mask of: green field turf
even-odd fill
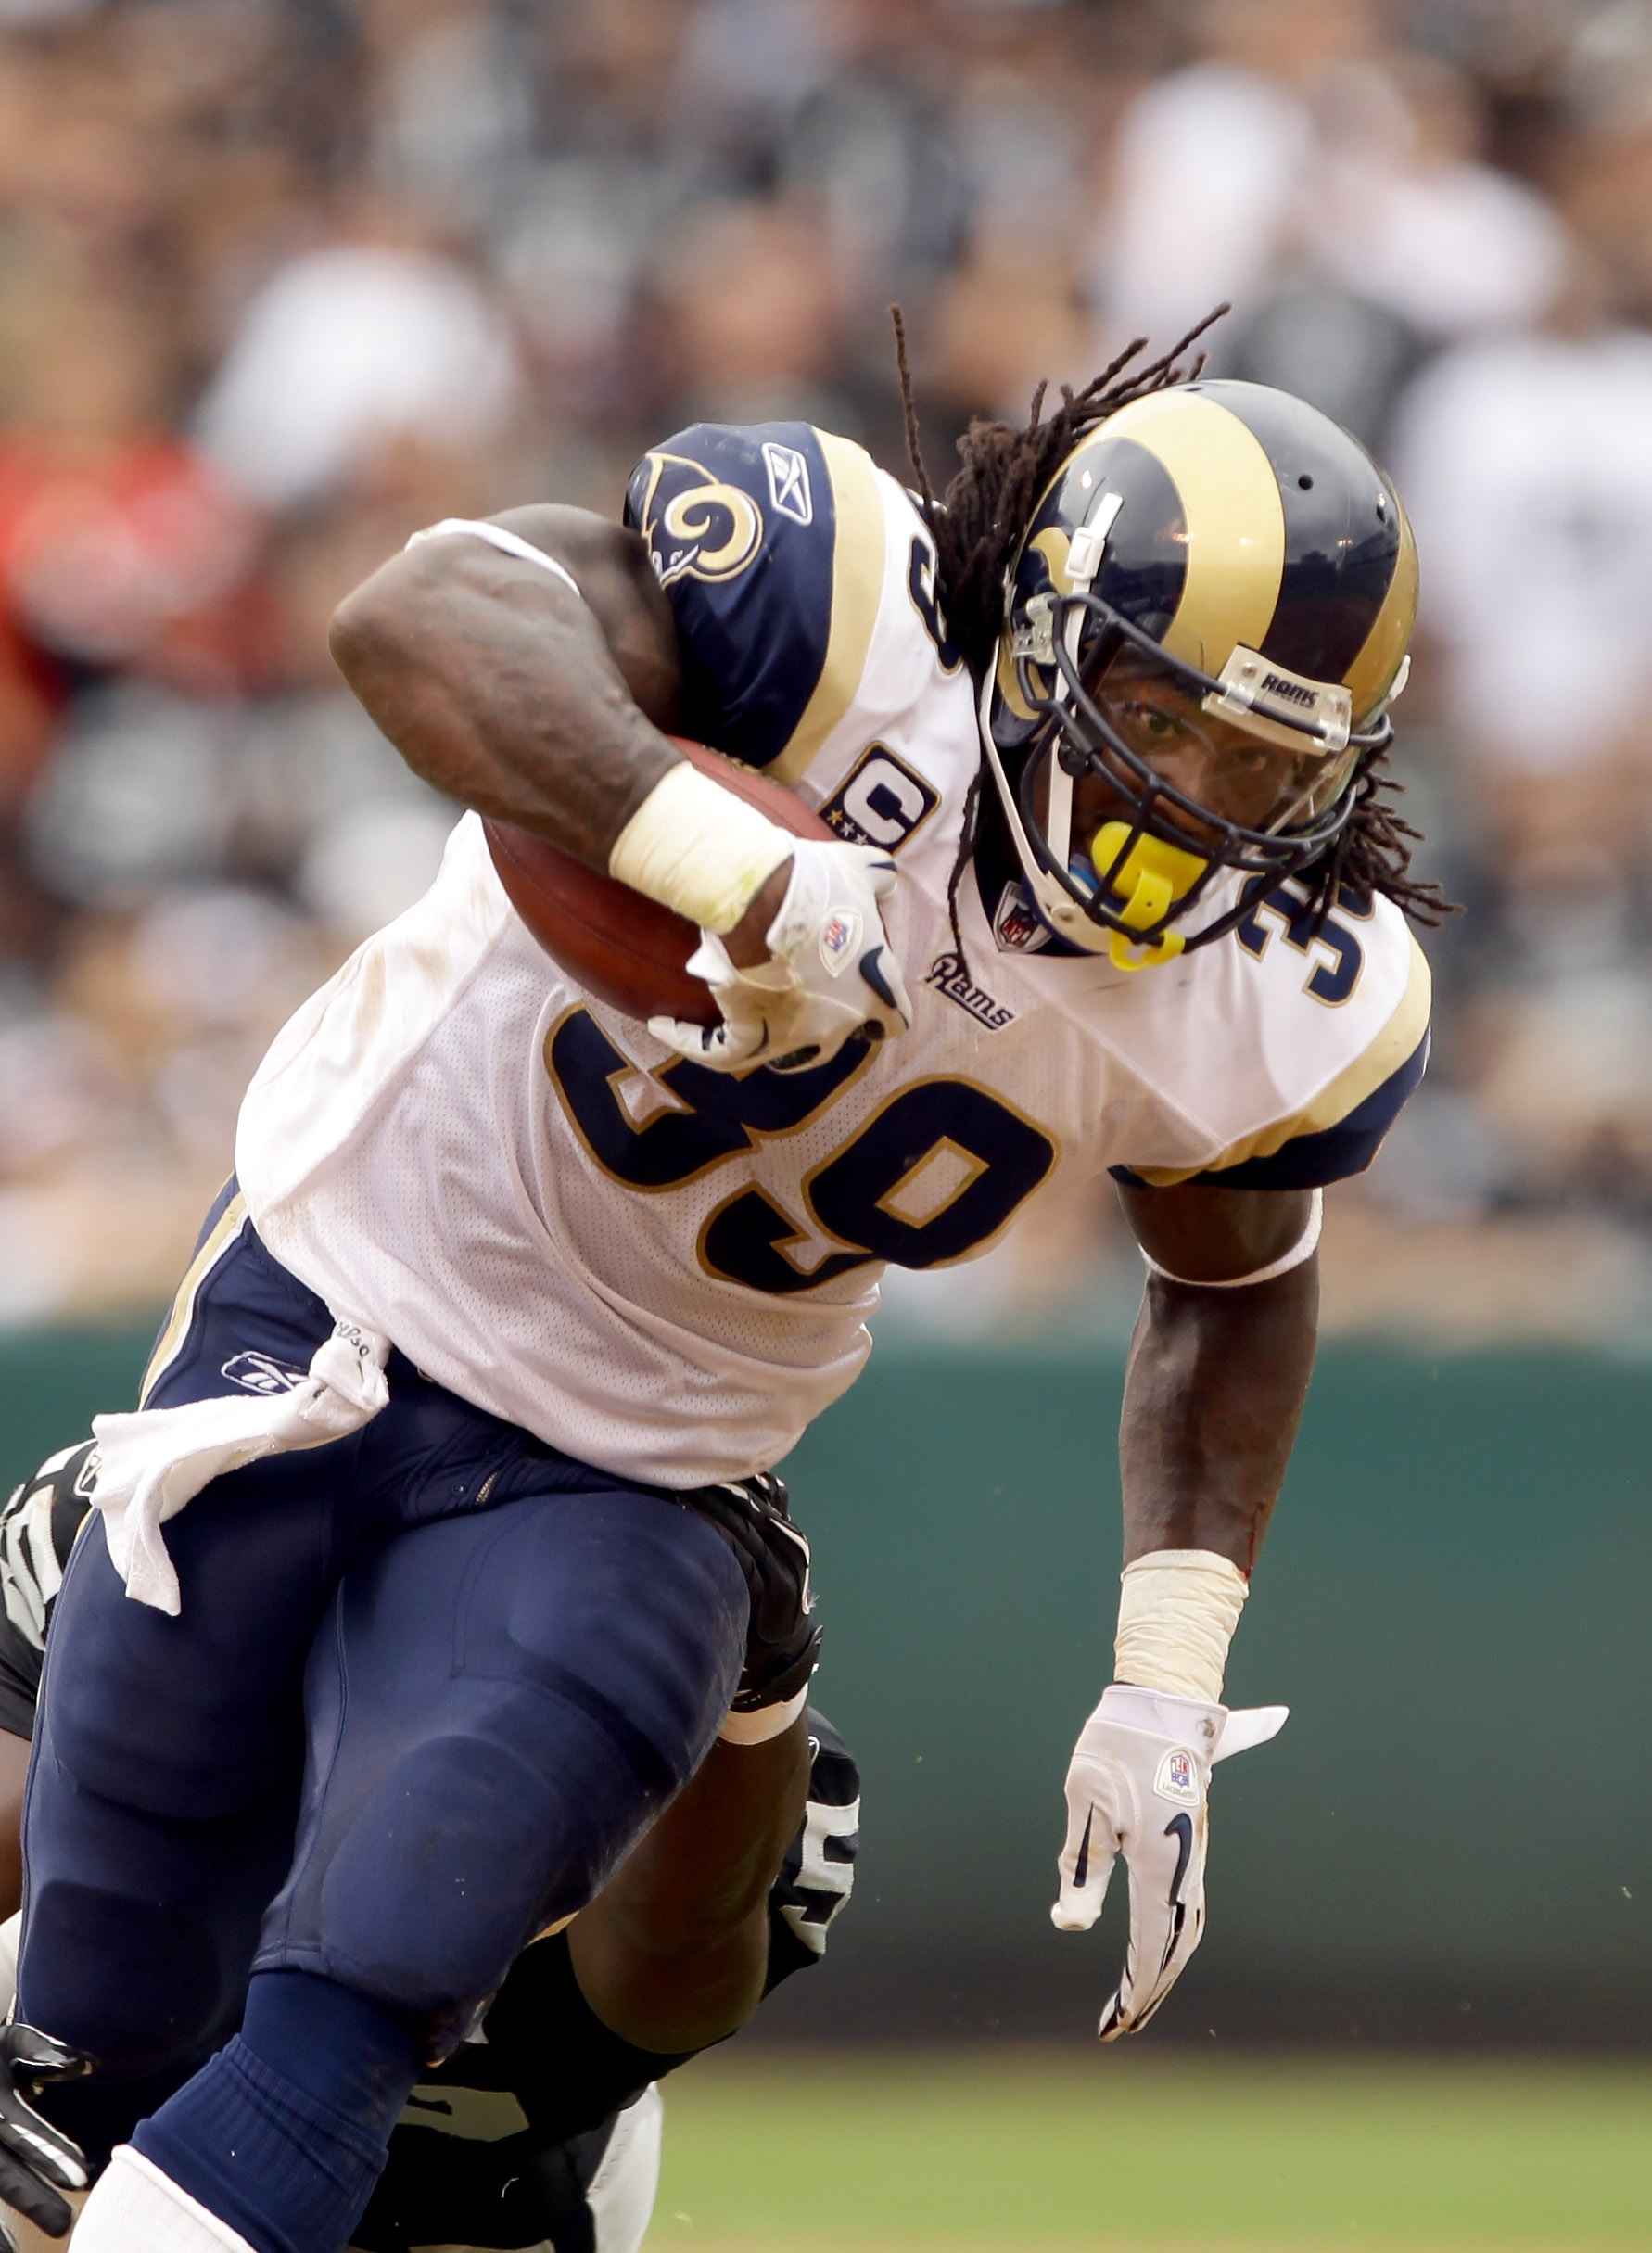
[[[1358,2248],[1360,2253],[1443,2253],[1461,2247],[1520,2253],[1652,2248],[1652,2067],[1630,2063],[1353,2060],[1334,2056],[1210,2058],[1090,2052],[799,2056],[751,2053],[705,2059],[668,2083],[664,2177],[647,2253],[904,2253],[904,2249],[1054,2253],[1226,2253],[1226,2248]]]

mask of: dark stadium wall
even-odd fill
[[[1293,1716],[1278,1740],[1218,1769],[1214,1792],[1208,1940],[1158,2024],[1163,2036],[1637,2042],[1652,2039],[1652,1371],[1558,1356],[1424,1359],[1343,1343],[1323,1354],[1289,1481],[1238,1636],[1226,1690],[1231,1703],[1287,1701]],[[1084,2032],[1105,1998],[1122,1940],[1122,1902],[1109,1902],[1109,1937],[1058,1935],[1048,1927],[1067,1750],[1110,1666],[1118,1535],[1113,1444],[1122,1367],[1085,1356],[979,1356],[879,1352],[857,1392],[817,1427],[789,1465],[799,1513],[815,1538],[827,1638],[820,1699],[865,1758],[864,1896],[840,1928],[843,2015],[889,2025]],[[788,2005],[800,2028],[814,1997]]]
[[[1152,2039],[1641,2043],[1652,2042],[1652,1371],[1577,1356],[1418,1357],[1343,1343],[1323,1355],[1292,1471],[1235,1648],[1230,1700],[1290,1703],[1283,1737],[1217,1772],[1209,1935]],[[774,1999],[765,2027],[780,2036],[1086,2035],[1106,1995],[1122,1942],[1122,1901],[1087,1939],[1056,1935],[1048,1923],[1066,1753],[1108,1671],[1116,1557],[1117,1356],[971,1354],[889,1344],[787,1465],[797,1511],[813,1536],[827,1653],[817,1696],[861,1756],[867,1789],[857,1901],[836,1929],[827,1967]],[[128,1405],[146,1343],[130,1336],[54,1334],[0,1340],[0,1479],[82,1432],[95,1407]]]

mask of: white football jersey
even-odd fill
[[[236,1168],[255,1227],[273,1253],[337,1310],[388,1334],[426,1374],[580,1459],[672,1488],[743,1474],[780,1459],[863,1365],[883,1264],[923,1268],[968,1261],[1057,1184],[1112,1167],[1154,1186],[1213,1175],[1236,1186],[1313,1186],[1363,1167],[1423,1068],[1429,975],[1402,916],[1388,901],[1338,912],[1311,938],[1300,895],[1276,886],[1226,939],[1137,974],[1061,948],[1028,914],[1011,865],[981,852],[958,886],[961,957],[947,900],[977,748],[972,691],[934,606],[933,544],[908,495],[857,447],[796,424],[739,430],[700,426],[643,460],[629,503],[678,617],[692,732],[793,784],[843,836],[888,848],[902,878],[886,920],[915,1001],[911,1032],[799,1074],[720,1075],[670,1054],[637,1023],[597,1002],[544,954],[506,900],[477,816],[460,822],[430,893],[362,948],[280,1034],[247,1094]]]

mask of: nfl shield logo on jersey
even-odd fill
[[[1183,1749],[1175,1749],[1165,1753],[1160,1762],[1154,1783],[1155,1795],[1179,1805],[1195,1807],[1200,1804],[1200,1791],[1196,1763],[1190,1752]]]
[[[1038,950],[1048,944],[1050,934],[1037,915],[1024,885],[1018,880],[1005,885],[993,918],[993,936],[1000,949],[1030,952]]]
[[[821,933],[819,945],[821,961],[828,973],[834,977],[840,974],[858,950],[861,928],[861,917],[852,910],[833,913]]]

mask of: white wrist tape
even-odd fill
[[[1227,1559],[1206,1550],[1161,1550],[1136,1559],[1123,1570],[1115,1651],[1114,1681],[1212,1703],[1219,1703],[1227,1652],[1249,1589],[1245,1576]]]
[[[582,601],[579,586],[564,566],[531,543],[504,528],[485,520],[449,518],[413,532],[404,545],[408,548],[435,538],[460,536],[478,539],[501,552],[538,566],[565,583]]]
[[[749,1712],[730,1712],[718,1731],[719,1741],[751,1747],[770,1740],[791,1726],[805,1710],[809,1690],[807,1685],[782,1704],[760,1708]]]
[[[684,761],[671,768],[637,808],[614,843],[608,864],[610,875],[719,936],[731,933],[768,878],[793,855],[794,838],[752,807]]]
[[[1269,1265],[1241,1277],[1215,1281],[1204,1281],[1181,1277],[1159,1264],[1143,1247],[1141,1254],[1148,1268],[1154,1274],[1189,1288],[1229,1290],[1253,1286],[1286,1274],[1311,1257],[1318,1246],[1323,1224],[1323,1190],[1313,1190],[1309,1219],[1302,1236],[1290,1249]]]

